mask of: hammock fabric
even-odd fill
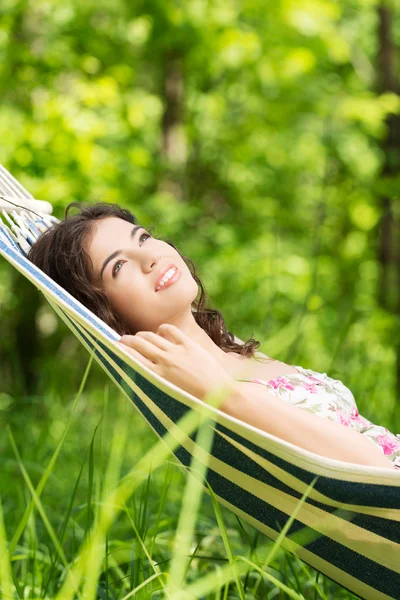
[[[208,407],[210,427],[214,427],[214,438],[210,455],[199,449],[201,460],[208,464],[207,480],[219,501],[274,541],[312,482],[313,486],[282,543],[284,548],[353,593],[370,600],[400,599],[400,474],[396,470],[352,464],[321,457],[246,424],[212,407]],[[0,253],[41,291],[54,309],[97,360],[115,383],[132,402],[160,438],[190,410],[204,410],[204,403],[160,377],[127,354],[115,343],[119,338],[117,334],[25,258],[30,245],[56,219],[50,216],[51,205],[35,200],[9,172],[0,165],[0,206],[4,220],[0,224]],[[181,444],[173,451],[184,466],[189,467],[196,444],[196,433],[180,436]]]

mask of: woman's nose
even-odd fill
[[[158,256],[154,257],[155,256],[151,257],[150,256],[149,262],[150,270],[155,270],[160,263],[162,256]]]

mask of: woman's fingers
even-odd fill
[[[123,344],[134,350],[154,365],[159,365],[168,360],[174,348],[178,345],[185,345],[188,338],[179,328],[171,324],[165,323],[158,328],[157,333],[146,331],[139,332],[135,335],[125,335],[121,337],[119,341]]]
[[[124,350],[134,357],[137,361],[141,363],[145,366],[149,368],[154,371],[155,364],[151,361],[149,360],[138,351],[127,343],[119,341],[118,343],[120,343]],[[129,336],[125,336],[123,337],[127,337]]]
[[[187,336],[176,326],[168,323],[164,323],[159,326],[157,333],[160,336],[176,344],[184,344],[187,340]]]
[[[168,339],[161,336],[155,333],[148,331],[140,331],[133,337],[137,338],[139,337],[146,340],[150,342],[156,346],[163,351],[167,351],[171,349],[171,343]]]
[[[120,342],[126,345],[140,353],[144,357],[153,362],[156,363],[159,361],[160,355],[161,350],[151,342],[147,340],[140,336],[134,335],[136,336],[125,335],[120,338]]]

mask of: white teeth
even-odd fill
[[[165,275],[164,275],[159,284],[156,291],[158,291],[173,275],[176,271],[177,269],[178,268],[174,267],[170,269],[169,269]]]

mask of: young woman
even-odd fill
[[[206,294],[193,264],[172,243],[157,238],[139,224],[131,213],[114,205],[99,203],[88,207],[73,204],[68,207],[65,219],[41,235],[29,253],[29,259],[48,275],[120,334],[122,347],[136,359],[172,383],[200,399],[221,387],[228,390],[228,397],[220,408],[228,414],[307,450],[326,457],[357,464],[400,469],[400,437],[360,416],[352,392],[339,381],[311,370],[285,364],[256,351],[260,344],[252,338],[240,344],[227,329],[220,311],[206,308]],[[80,212],[71,217],[68,213],[71,207],[78,207]]]

